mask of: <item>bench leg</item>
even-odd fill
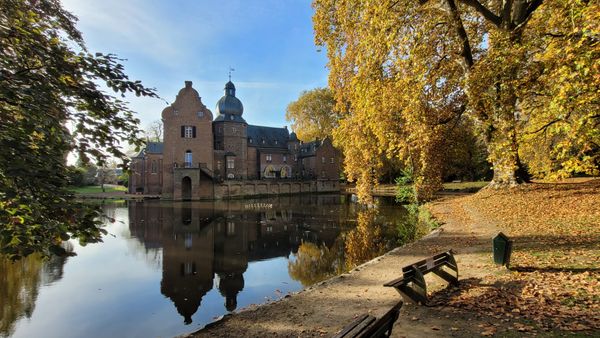
[[[415,303],[427,304],[427,289],[425,280],[423,275],[416,266],[414,268],[415,274],[411,281],[407,284],[403,284],[396,288],[401,294],[405,300]]]
[[[452,285],[458,285],[458,280],[456,276],[454,276],[440,268],[432,271],[432,272],[443,279],[447,282]]]

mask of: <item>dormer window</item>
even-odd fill
[[[278,144],[278,140],[276,140],[274,142],[276,146]]]
[[[234,120],[234,115],[230,115],[230,120]]]
[[[266,143],[265,139],[262,139],[262,144],[265,144]]]
[[[202,111],[198,111],[197,114],[198,117],[201,118],[204,116],[204,112]]]
[[[252,144],[253,143],[253,139],[251,138],[249,138],[249,143]]]

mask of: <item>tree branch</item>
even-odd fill
[[[527,13],[526,17],[528,17],[542,4],[544,0],[535,0],[531,2],[527,9]]]
[[[543,130],[545,130],[549,127],[556,123],[561,122],[567,122],[562,119],[556,119],[544,125],[538,129],[532,132],[528,132],[527,134],[535,134]]]
[[[518,30],[522,29],[529,20],[536,9],[542,4],[544,0],[533,0],[526,9],[527,10],[521,21],[516,23],[515,31]]]
[[[509,28],[511,24],[511,13],[513,2],[513,0],[505,0],[504,5],[502,9],[502,25],[505,27]]]
[[[499,28],[502,22],[502,21],[500,17],[496,15],[486,7],[477,0],[458,0],[458,1],[473,8],[482,15],[488,20]]]
[[[461,54],[465,62],[467,69],[469,69],[474,65],[473,59],[472,52],[467,34],[463,24],[455,2],[455,0],[446,0],[450,10],[452,20],[454,21],[454,25],[458,36],[462,43],[462,47]]]

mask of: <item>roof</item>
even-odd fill
[[[300,144],[300,148],[298,156],[300,157],[304,157],[315,156],[316,150],[316,149],[320,147],[323,141],[317,140],[313,141]]]
[[[287,143],[289,139],[289,131],[285,128],[280,128],[260,126],[248,125],[247,128],[248,146],[252,147],[265,148],[278,148],[287,149]]]
[[[243,106],[241,102],[235,95],[235,86],[230,80],[225,86],[224,91],[224,95],[219,100],[216,105],[216,113],[219,115],[237,115],[241,116],[243,113]]]
[[[242,116],[235,114],[220,114],[215,118],[214,122],[231,121],[235,122],[246,123],[246,122]]]
[[[145,151],[146,153],[157,154],[162,154],[163,152],[163,143],[161,142],[148,142],[146,146]]]

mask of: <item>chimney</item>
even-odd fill
[[[192,86],[192,81],[185,81],[185,88],[191,88]]]

